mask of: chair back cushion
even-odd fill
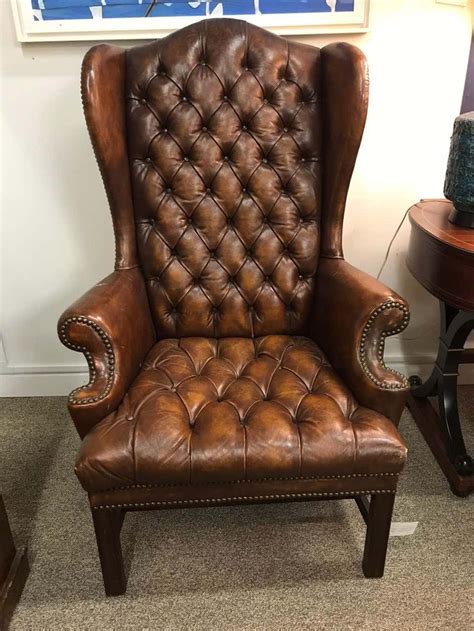
[[[320,49],[291,42],[239,20],[221,19],[200,21],[165,38],[127,51],[125,88],[127,136],[139,254],[147,286],[151,308],[159,337],[202,336],[217,337],[304,333],[310,308],[319,253],[321,119],[319,102]]]

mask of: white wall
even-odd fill
[[[1,259],[0,330],[5,351],[3,359],[0,345],[0,395],[62,394],[84,381],[84,358],[62,347],[55,334],[56,321],[63,308],[113,269],[113,244],[110,217],[100,179],[84,125],[79,92],[80,61],[92,43],[18,44],[15,38],[10,6],[7,0],[0,0],[1,102]],[[345,225],[345,258],[370,273],[377,274],[388,243],[406,208],[423,197],[441,197],[452,123],[460,108],[471,32],[468,9],[427,0],[371,0],[370,33],[335,37],[308,37],[299,39],[320,46],[340,38],[362,47],[369,59],[371,82],[370,106],[367,126],[350,193]],[[412,322],[401,338],[388,345],[387,360],[399,365],[405,361],[411,371],[420,363],[425,373],[437,342],[437,303],[409,276],[404,262],[409,232],[407,225],[403,226],[381,279],[407,298],[411,304]]]

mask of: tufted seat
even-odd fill
[[[161,340],[150,352],[141,371],[118,410],[96,425],[83,442],[76,469],[79,478],[87,492],[136,485],[195,485],[223,482],[284,478],[397,474],[403,466],[406,450],[393,424],[381,415],[359,405],[331,368],[316,343],[303,337],[268,336],[260,338],[186,338]]]
[[[120,542],[120,528],[126,511],[263,502],[355,498],[368,526],[363,565],[365,576],[382,576],[395,491],[407,452],[396,427],[409,389],[406,377],[384,365],[385,338],[403,331],[409,320],[408,306],[395,292],[343,260],[342,229],[346,197],[366,118],[368,86],[366,61],[361,51],[347,44],[332,44],[321,49],[284,39],[239,20],[209,18],[164,38],[125,50],[112,45],[97,45],[86,54],[81,72],[85,116],[111,209],[116,245],[115,271],[85,294],[62,314],[57,333],[69,349],[85,353],[91,380],[71,393],[67,404],[82,441],[75,470],[89,498],[107,595],[124,593],[126,585]]]

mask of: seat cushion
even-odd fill
[[[254,338],[186,338],[161,340],[150,351],[141,370],[119,408],[96,425],[83,440],[76,467],[76,472],[84,488],[90,492],[141,485],[187,485],[220,484],[232,481],[248,481],[360,475],[395,474],[402,469],[407,451],[394,425],[380,414],[359,405],[332,369],[318,346],[306,337],[278,336]]]

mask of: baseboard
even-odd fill
[[[57,366],[17,366],[13,368],[5,366],[0,367],[0,397],[66,396],[73,389],[87,383],[89,376],[84,366],[73,366],[59,365]],[[416,374],[425,379],[432,370],[434,359],[432,355],[416,355],[404,357],[397,355],[386,354],[385,361],[387,365],[409,376]],[[459,384],[474,384],[474,364],[461,366]]]
[[[0,369],[0,397],[23,397],[46,396],[66,396],[75,388],[88,383],[89,375],[86,367],[78,366],[61,366],[19,366]]]

